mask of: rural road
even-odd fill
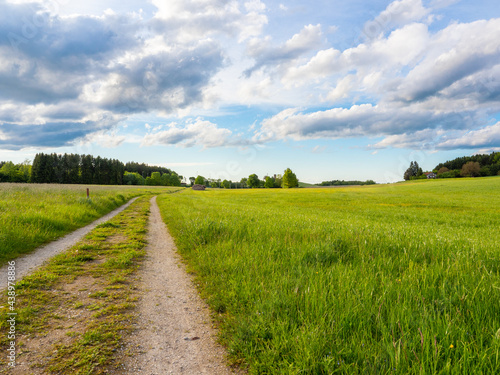
[[[16,265],[16,281],[20,281],[24,277],[32,272],[47,260],[61,252],[73,246],[98,225],[109,220],[127,208],[127,207],[138,198],[133,198],[123,205],[91,223],[86,226],[76,230],[57,240],[49,243],[35,250],[31,253],[15,259]],[[1,291],[7,287],[7,276],[1,278],[0,289]],[[6,275],[8,271],[8,264],[7,264],[0,268],[0,275]]]
[[[116,373],[123,374],[206,374],[223,375],[232,373],[224,362],[225,350],[215,342],[216,331],[212,327],[208,306],[201,300],[176,251],[174,242],[161,218],[155,196],[151,201],[147,253],[146,258],[139,271],[141,279],[138,285],[140,296],[138,303],[138,324],[134,332],[124,339],[125,344],[119,355],[123,356],[121,366]]]

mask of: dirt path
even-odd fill
[[[109,220],[127,208],[127,207],[138,198],[133,198],[123,205],[88,225],[72,232],[61,238],[37,249],[31,253],[15,259],[16,265],[16,280],[18,281],[43,264],[47,260],[61,252],[73,246],[98,225]],[[0,290],[7,288],[7,277],[1,277]],[[6,265],[0,268],[0,275],[7,275],[8,267],[8,263]]]
[[[140,271],[141,280],[138,286],[141,296],[138,306],[139,322],[136,330],[129,338],[125,338],[124,348],[119,355],[122,356],[122,366],[114,373],[125,374],[143,373],[148,375],[179,374],[212,374],[216,375],[231,374],[231,370],[224,363],[225,350],[215,342],[215,331],[212,327],[208,308],[198,295],[177,254],[174,242],[161,218],[155,197],[151,201],[151,209],[148,238],[147,256]]]

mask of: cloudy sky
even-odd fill
[[[424,170],[457,156],[500,151],[500,7],[497,0],[288,0],[177,0],[123,1],[119,0],[55,1],[0,0],[0,160],[22,161],[33,158],[37,152],[78,153],[166,166],[187,177],[198,175],[236,180],[255,172],[260,176],[282,172],[289,166],[303,182],[317,182],[334,179],[373,179],[380,183],[400,180],[410,161],[417,160]]]

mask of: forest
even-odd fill
[[[441,178],[445,178],[464,177],[468,176],[473,177],[479,177],[494,176],[500,174],[500,152],[493,152],[490,154],[478,154],[476,155],[459,157],[439,164],[434,168],[434,172]]]
[[[125,164],[118,160],[103,158],[99,156],[71,154],[51,154],[37,153],[31,165],[28,160],[17,165],[12,162],[0,162],[0,182],[50,183],[69,184],[121,185],[148,185],[171,186],[180,186],[183,177],[168,168],[157,166],[150,166],[144,163],[130,162]]]

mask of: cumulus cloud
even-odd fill
[[[142,141],[142,146],[159,145],[176,145],[182,147],[189,147],[200,146],[204,148],[222,147],[230,145],[231,140],[229,138],[232,133],[229,129],[220,128],[215,124],[199,118],[195,120],[187,122],[184,126],[174,123],[170,124],[168,129],[152,133],[147,134]]]
[[[111,129],[116,123],[110,119],[103,119],[99,121],[65,122],[49,122],[37,125],[22,125],[7,123],[0,123],[0,128],[3,136],[0,140],[0,148],[10,150],[16,150],[27,147],[59,147],[71,145],[75,139],[79,139],[102,129]]]
[[[385,138],[371,148],[391,147],[430,148],[458,144],[451,140],[440,145],[436,140],[438,136],[444,142],[446,135],[458,130],[481,128],[490,114],[497,113],[500,109],[500,18],[461,24],[454,23],[440,31],[432,34],[425,23],[411,23],[393,31],[388,35],[343,51],[332,48],[319,51],[305,64],[289,67],[281,80],[288,86],[309,86],[311,81],[321,82],[329,91],[321,98],[331,104],[348,101],[361,101],[366,103],[309,113],[292,108],[265,120],[256,137],[260,139],[297,139],[354,137],[371,136]],[[414,6],[415,13],[409,12],[408,17],[398,18],[401,24],[422,18],[428,13],[417,11],[420,7]],[[397,2],[399,7],[405,4],[422,5],[415,2]]]
[[[389,4],[386,9],[379,14],[374,20],[369,21],[364,25],[363,30],[364,36],[370,39],[378,38],[379,36],[383,35],[386,30],[389,30],[395,27],[400,27],[408,24],[426,19],[429,23],[433,18],[428,16],[432,10],[424,7],[421,0],[399,0]]]
[[[441,149],[457,149],[455,148],[470,149],[497,147],[500,145],[500,122],[497,122],[496,124],[475,130],[469,131],[456,138],[446,139],[436,144],[436,148]]]
[[[136,113],[156,111],[167,115],[204,101],[203,92],[212,78],[223,65],[223,53],[219,44],[209,40],[179,42],[175,28],[168,33],[157,35],[154,27],[161,23],[162,8],[158,10],[158,18],[146,20],[136,13],[118,14],[107,12],[100,16],[60,16],[50,13],[40,4],[19,4],[3,3],[0,15],[0,34],[6,36],[0,39],[0,120],[2,131],[2,147],[12,149],[34,146],[55,147],[70,144],[78,139],[95,139],[103,144],[115,147],[115,143],[103,140],[101,131],[112,129],[124,118],[118,114],[128,115]],[[259,9],[259,1],[248,2],[248,13],[239,13],[239,19]],[[203,10],[207,14],[213,14],[219,3],[231,4],[230,2],[212,1],[212,8]],[[114,120],[101,122],[88,119],[96,115]]]
[[[436,34],[430,41],[425,57],[405,78],[397,88],[396,98],[409,101],[422,100],[439,93],[458,81],[484,70],[489,69],[497,65],[500,57],[500,18],[487,21],[478,21],[467,24],[453,24]]]
[[[259,0],[251,0],[244,3],[242,8],[237,0],[171,0],[167,2],[159,0],[151,1],[158,9],[153,24],[157,31],[164,32],[176,31],[173,35],[177,40],[182,42],[198,40],[222,33],[238,37],[243,40],[249,37],[259,35],[263,27],[268,21],[264,13],[265,5]]]
[[[321,25],[307,25],[298,33],[294,35],[283,44],[279,46],[272,46],[270,38],[263,39],[254,39],[249,42],[247,48],[249,56],[253,57],[256,61],[253,67],[245,71],[245,75],[249,76],[254,72],[265,67],[274,67],[284,63],[289,63],[306,53],[318,47],[321,43],[322,34]]]
[[[98,16],[78,15],[64,16],[51,13],[40,1],[27,5],[25,1],[7,2],[0,0],[2,8],[0,17],[0,82],[0,149],[67,146],[78,140],[114,147],[125,141],[113,132],[129,115],[147,113],[169,117],[197,116],[189,110],[228,103],[266,105],[279,103],[283,111],[262,121],[253,139],[245,140],[226,129],[199,118],[160,128],[155,126],[141,141],[143,145],[164,144],[186,147],[220,147],[278,140],[354,137],[376,137],[382,139],[369,147],[376,149],[390,147],[422,148],[491,147],[498,145],[497,125],[484,127],[500,110],[500,18],[466,23],[454,22],[437,31],[429,26],[433,20],[432,10],[456,0],[434,0],[425,7],[421,0],[395,0],[363,27],[364,40],[343,51],[333,44],[328,46],[320,24],[309,24],[280,43],[263,33],[268,22],[266,5],[260,0],[151,0],[157,11],[146,20],[143,12],[118,14],[109,11]],[[322,106],[322,111],[308,110],[308,105]],[[278,3],[282,12],[287,7]]]
[[[335,138],[394,135],[403,135],[409,133],[414,133],[424,129],[439,129],[443,130],[458,129],[464,129],[471,126],[477,120],[474,112],[465,112],[458,114],[453,111],[447,112],[438,112],[418,106],[395,107],[388,105],[381,105],[364,104],[353,106],[349,108],[337,108],[309,113],[301,112],[295,108],[285,110],[274,116],[263,121],[261,129],[256,133],[255,141],[268,141],[287,138],[295,140],[326,138]],[[393,141],[385,143],[379,145],[395,145]]]

